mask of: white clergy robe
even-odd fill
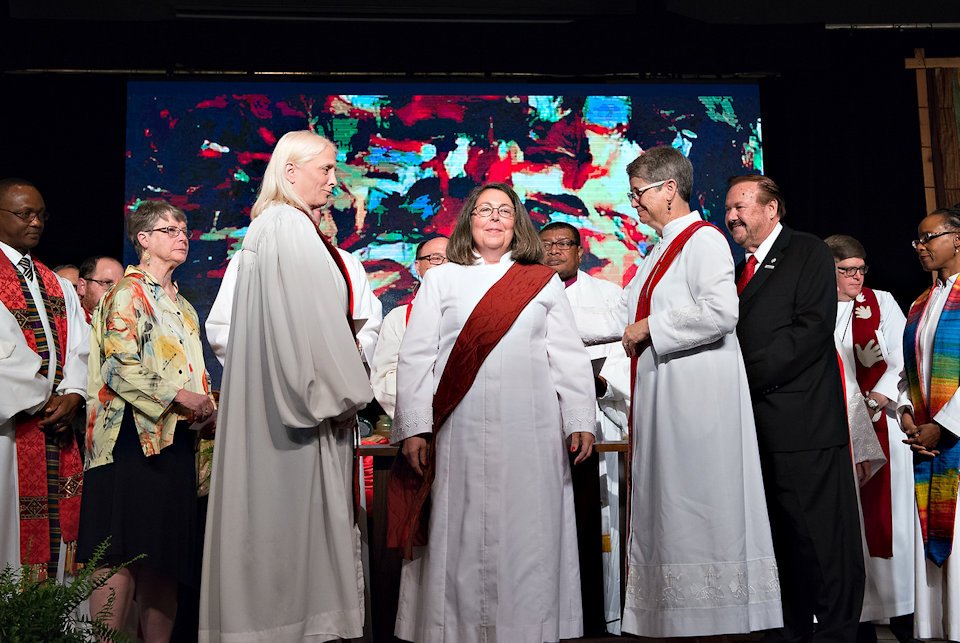
[[[382,304],[372,291],[361,261],[349,252],[336,248],[345,265],[350,278],[354,296],[353,318],[367,320],[357,334],[357,340],[360,345],[364,361],[371,364],[382,319]],[[237,276],[236,258],[239,252],[229,260],[217,295],[206,320],[205,327],[208,342],[220,363],[224,364],[229,338],[234,295]]]
[[[0,570],[9,565],[20,567],[20,547],[17,462],[15,436],[15,415],[22,411],[37,412],[52,394],[55,369],[51,367],[46,378],[40,376],[41,357],[28,346],[18,322],[5,306],[0,303],[0,388],[3,392],[0,396]],[[56,390],[58,394],[76,393],[85,397],[87,363],[90,330],[74,287],[65,279],[57,277],[64,295],[68,332],[62,379]],[[51,366],[56,360],[56,348],[41,297],[37,273],[35,269],[31,278],[26,281],[30,292],[38,306],[38,311],[49,346]],[[0,249],[6,258],[0,257],[0,261],[10,260],[19,273],[23,271],[17,266],[23,255],[0,241]],[[65,548],[61,547],[57,578],[63,580]]]
[[[370,376],[374,395],[387,415],[392,419],[394,415],[396,402],[396,375],[400,346],[406,329],[408,312],[410,308],[410,304],[395,307],[383,319],[372,360]]]
[[[764,493],[749,387],[736,333],[739,305],[734,280],[734,265],[726,237],[716,229],[703,228],[692,236],[653,292],[649,319],[651,344],[638,359],[633,400],[633,470],[627,558],[628,572],[622,630],[648,637],[700,636],[756,631],[782,626],[779,584]],[[665,225],[660,243],[647,255],[626,291],[623,311],[633,323],[641,287],[669,244],[681,231],[701,218],[696,211]]]
[[[906,317],[889,292],[874,290],[880,310],[868,314],[880,314],[880,328],[876,338],[887,365],[886,371],[871,391],[887,396],[891,401],[884,410],[887,416],[887,431],[891,456],[886,466],[890,466],[893,539],[893,558],[870,557],[863,525],[862,505],[861,509],[861,535],[865,565],[866,580],[861,622],[879,620],[912,612],[914,603],[914,516],[915,510],[912,459],[912,454],[908,446],[901,442],[904,438],[896,414],[900,373],[903,367],[902,340]],[[861,315],[867,314],[862,302],[842,301],[838,303],[835,333],[835,341],[843,363],[845,384],[848,399],[861,389],[856,380],[856,354],[853,341],[852,322],[856,307],[862,308]],[[862,401],[858,398],[847,402],[863,405]]]
[[[578,332],[592,359],[606,357],[601,375],[629,382],[629,363],[620,341],[624,330],[619,312],[622,288],[611,282],[593,277],[579,270],[575,282],[564,289],[572,308]],[[601,500],[601,516],[604,541],[603,566],[605,619],[607,631],[612,634],[619,634],[621,613],[620,598],[620,516],[619,453],[605,453],[600,455],[599,469],[605,495]],[[608,382],[607,392],[596,403],[597,442],[626,440],[628,396],[623,394],[628,387],[619,388]]]
[[[954,547],[941,568],[925,557],[919,521],[914,504],[913,517],[915,540],[914,555],[915,573],[914,636],[923,639],[935,639],[960,640],[960,563],[957,559],[958,553],[957,536],[960,532],[960,510],[957,511],[954,526]],[[938,281],[931,294],[918,328],[919,340],[917,344],[922,380],[928,388],[925,394],[929,396],[929,387],[933,358],[933,342],[941,314],[958,275],[953,275],[944,283]],[[932,419],[955,436],[960,436],[960,388]],[[900,381],[899,390],[898,415],[913,410],[904,376]]]
[[[267,641],[277,643],[360,637],[363,627],[363,577],[360,556],[360,539],[353,512],[353,470],[354,424],[344,422],[373,397],[346,317],[347,292],[343,277],[306,216],[288,205],[269,206],[251,225],[237,258],[237,279],[219,415],[203,559],[199,640],[204,641]]]
[[[398,638],[420,642],[539,643],[580,636],[583,628],[575,518],[570,468],[565,438],[576,432],[595,432],[594,388],[589,359],[575,328],[573,315],[559,278],[554,276],[526,307],[485,360],[471,388],[434,439],[436,469],[429,526],[429,544],[403,565],[396,629]],[[397,381],[397,407],[392,442],[432,431],[432,399],[456,339],[480,299],[513,265],[508,252],[499,263],[464,266],[450,263],[435,267],[424,276],[400,350]]]

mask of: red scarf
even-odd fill
[[[889,464],[880,469],[860,490],[865,529],[865,535],[870,555],[874,557],[890,558],[893,554],[892,545],[891,469]],[[851,329],[854,348],[854,361],[857,383],[864,396],[871,391],[886,371],[887,363],[883,359],[868,367],[861,363],[857,355],[857,348],[863,349],[870,341],[877,342],[877,332],[880,328],[880,308],[876,295],[871,289],[863,288],[861,292],[863,300],[859,297],[853,303]],[[873,424],[884,455],[890,463],[890,449],[886,413],[882,408],[879,417]],[[871,314],[863,319],[855,313],[862,307],[867,308]],[[871,417],[875,412],[871,409]]]
[[[514,264],[484,295],[471,313],[458,336],[442,374],[433,401],[433,434],[435,438],[452,412],[470,389],[485,359],[509,330],[520,314],[556,273],[546,266]],[[401,453],[395,458],[388,485],[388,547],[402,548],[406,559],[411,559],[413,547],[427,544],[428,500],[435,473],[435,448],[431,448],[428,461],[422,477],[415,472]]]
[[[38,578],[55,575],[61,538],[68,546],[67,569],[73,569],[72,554],[75,550],[79,524],[80,499],[82,488],[82,462],[75,440],[62,447],[48,446],[48,439],[39,426],[40,416],[24,417],[20,414],[16,421],[16,444],[18,468],[20,551],[21,560],[32,566]],[[68,327],[63,292],[55,274],[39,261],[32,260],[45,297],[42,302],[52,331],[56,353],[56,363],[47,366],[55,371],[54,388],[59,384],[65,359]],[[30,321],[32,302],[28,302],[24,293],[25,279],[11,262],[4,260],[0,262],[0,301],[17,319],[29,347],[38,353],[36,332]]]
[[[703,220],[698,220],[681,231],[674,239],[652,269],[642,287],[639,297],[634,322],[635,323],[650,316],[653,291],[680,253],[687,241],[700,229],[706,227],[711,227],[719,231],[717,227]],[[628,446],[625,473],[627,488],[627,515],[626,524],[630,526],[632,475],[633,445],[633,404],[635,388],[637,366],[639,355],[652,344],[648,338],[642,345],[638,345],[634,355],[631,359],[631,382],[630,386],[631,398],[628,419]]]

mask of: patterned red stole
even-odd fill
[[[886,558],[892,557],[892,538],[891,469],[889,464],[880,469],[860,490],[865,528],[865,535],[870,556]],[[860,295],[853,303],[851,329],[854,348],[854,360],[857,383],[864,396],[871,391],[886,371],[887,364],[884,358],[868,367],[862,363],[857,352],[857,348],[863,349],[870,341],[877,342],[877,332],[880,328],[880,308],[877,297],[871,289],[863,288]],[[873,424],[884,455],[890,463],[890,449],[886,413],[882,408],[879,417]],[[857,315],[857,309],[866,309],[870,314]]]
[[[514,263],[508,270],[484,295],[469,316],[451,351],[433,399],[433,434],[435,438],[452,412],[469,391],[485,359],[509,330],[530,301],[541,291],[556,273],[550,268],[538,264],[528,265]],[[397,455],[390,473],[387,504],[388,512],[387,545],[394,548],[402,548],[406,559],[412,559],[413,547],[426,545],[429,514],[429,496],[435,473],[435,448],[431,448],[428,461],[422,477],[415,472],[401,453]]]
[[[79,524],[80,497],[82,489],[82,463],[75,440],[71,439],[64,447],[46,436],[39,426],[40,416],[18,417],[16,424],[16,444],[18,467],[20,548],[21,560],[32,566],[37,578],[55,577],[61,538],[67,545],[67,570],[73,569],[72,555],[75,550]],[[24,277],[11,262],[4,260],[0,262],[0,300],[18,321],[28,345],[42,357],[41,374],[45,375],[51,367],[55,369],[54,388],[60,383],[66,352],[68,327],[63,292],[55,274],[40,262],[33,260],[40,287],[42,300],[56,349],[56,364],[49,364],[49,351],[37,308]]]

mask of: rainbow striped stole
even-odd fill
[[[954,283],[939,319],[934,338],[929,399],[924,394],[921,365],[918,361],[918,329],[929,302],[932,288],[926,290],[912,305],[908,314],[903,341],[905,368],[911,402],[914,407],[914,420],[917,425],[930,422],[960,387],[960,278]],[[958,491],[960,452],[957,436],[948,431],[942,431],[938,449],[941,453],[934,458],[914,455],[914,475],[917,506],[926,557],[940,567],[952,551]]]

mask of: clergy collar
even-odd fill
[[[661,239],[665,240],[674,236],[695,222],[702,219],[698,211],[691,211],[693,212],[668,222],[663,228],[661,235]]]
[[[481,255],[474,250],[473,251],[474,261],[474,265],[498,265],[496,264],[490,264],[486,263]],[[503,255],[497,263],[499,264],[512,263],[512,252],[508,251]]]
[[[565,288],[568,288],[576,283],[578,279],[579,271],[576,271],[572,277],[564,281]]]

